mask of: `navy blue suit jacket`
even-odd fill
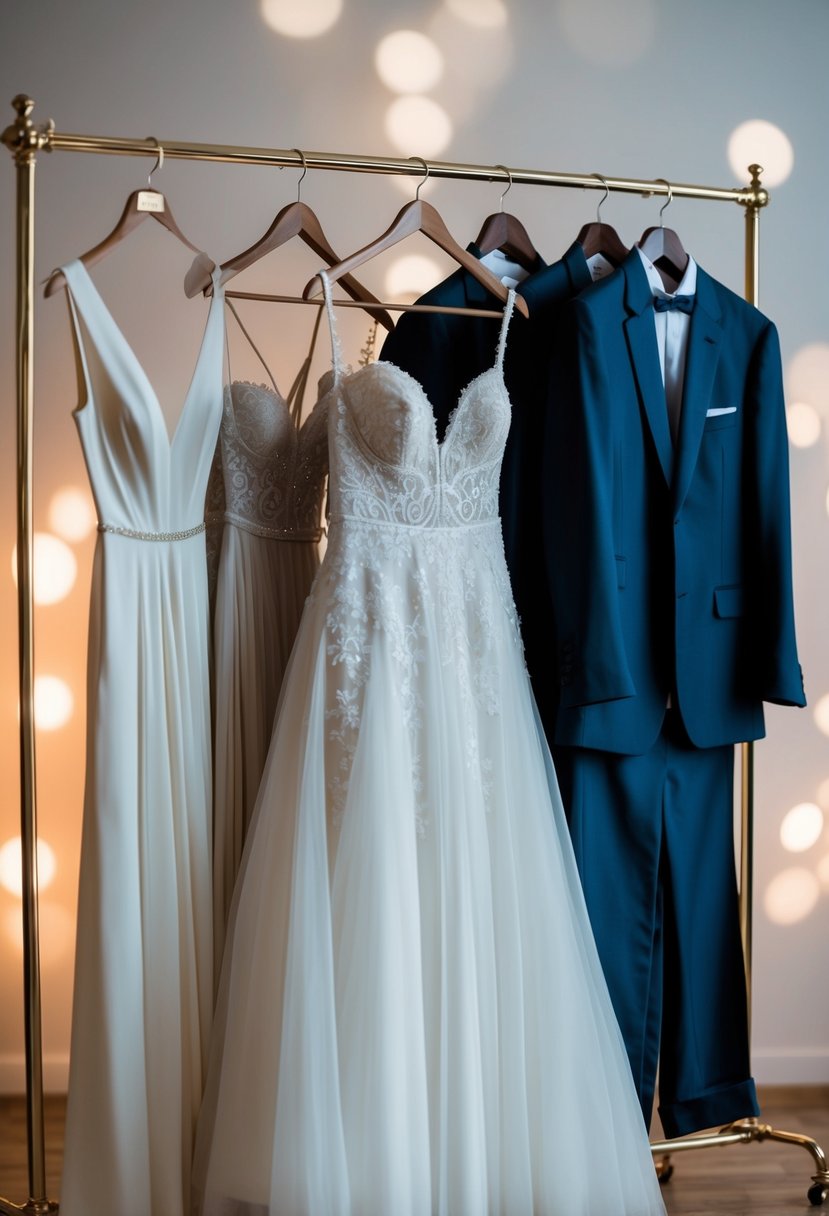
[[[558,628],[561,690],[555,738],[559,743],[630,754],[644,754],[658,738],[670,693],[694,745],[708,748],[763,736],[763,701],[803,706],[806,702],[796,650],[792,592],[788,452],[779,343],[773,323],[698,267],[696,299],[690,325],[679,434],[673,450],[656,341],[651,289],[635,248],[616,273],[592,286],[572,303],[563,375],[568,386],[548,412],[546,506],[548,570]]]
[[[561,311],[567,302],[592,282],[581,245],[574,243],[557,263],[547,266],[542,260],[518,288],[529,306],[529,320],[515,313],[507,336],[504,375],[512,406],[511,423],[501,471],[499,502],[506,557],[515,601],[519,613],[527,663],[544,725],[551,742],[558,697],[558,673],[552,608],[544,574],[542,525],[542,458],[551,356],[560,327]],[[457,315],[405,313],[385,341],[379,358],[396,364],[420,381],[433,408],[440,438],[466,384],[495,362],[500,320]],[[462,267],[423,296],[418,302],[476,308],[497,307],[485,287]],[[481,255],[474,243],[467,248],[476,256]]]

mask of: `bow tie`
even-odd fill
[[[672,296],[655,296],[653,300],[653,305],[656,312],[665,312],[678,310],[686,314],[691,314],[693,310],[695,297],[692,295],[676,295]]]

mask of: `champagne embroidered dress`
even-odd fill
[[[242,851],[265,762],[279,694],[305,601],[319,564],[320,517],[328,460],[325,396],[301,424],[302,399],[317,332],[315,327],[310,350],[286,398],[277,389],[235,380],[226,388],[220,438],[224,501],[224,526],[219,560],[214,630],[215,730],[214,775],[214,947],[217,980],[222,954],[226,922]]]
[[[229,929],[194,1167],[196,1210],[210,1216],[650,1216],[664,1212],[626,1056],[593,944],[553,769],[525,670],[497,515],[499,469],[510,418],[502,367],[507,314],[494,365],[465,388],[442,443],[437,442],[431,406],[419,384],[392,364],[378,363],[344,374],[325,280],[334,345],[334,380],[328,407],[331,470],[329,540],[297,637],[242,863]]]

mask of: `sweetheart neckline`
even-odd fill
[[[502,370],[497,363],[476,374],[461,391],[453,408],[450,413],[443,439],[439,440],[437,434],[437,420],[435,414],[435,407],[421,382],[405,369],[389,360],[375,360],[374,362],[342,375],[331,387],[342,386],[344,399],[349,400],[345,391],[345,384],[356,379],[363,373],[377,367],[385,368],[398,374],[415,387],[427,409],[431,423],[430,432],[433,447],[440,462],[443,453],[455,432],[457,420],[474,387],[485,378],[494,374],[498,377],[505,398],[509,407],[509,398]]]
[[[238,385],[264,393],[281,404],[288,417],[292,434],[292,443],[298,446],[308,424],[332,389],[332,385],[318,397],[310,411],[298,426],[293,422],[288,403],[279,390],[272,386],[245,380],[234,380],[224,386],[231,399],[230,416],[232,420],[234,437],[249,456],[259,461],[267,462],[273,455],[276,442],[263,451],[256,451],[241,436],[233,402],[233,386]],[[318,386],[329,372],[325,372],[318,382]]]

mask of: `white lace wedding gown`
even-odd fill
[[[225,391],[220,441],[223,488],[223,531],[218,569],[214,632],[215,729],[214,764],[214,955],[218,980],[228,913],[244,842],[262,776],[281,686],[308,592],[319,564],[320,521],[328,458],[325,394],[302,423],[302,403],[320,318],[319,312],[309,351],[287,396],[265,386],[234,380]],[[239,325],[270,376],[267,365],[240,320]]]
[[[88,651],[87,757],[67,1118],[60,1210],[66,1216],[188,1216],[194,1128],[202,1093],[213,1000],[211,910],[211,751],[209,706],[208,619],[203,503],[222,410],[223,304],[217,275],[200,352],[172,440],[157,396],[80,260],[65,266],[80,377],[86,394],[75,415],[100,524],[93,569]]]
[[[464,390],[443,442],[437,443],[431,406],[419,384],[393,365],[379,362],[345,375],[336,343],[329,415],[330,538],[295,644],[232,909],[194,1167],[196,1207],[207,1216],[648,1216],[664,1212],[629,1067],[595,951],[553,770],[525,671],[497,516],[499,469],[510,418],[502,370],[506,316],[495,363]]]

